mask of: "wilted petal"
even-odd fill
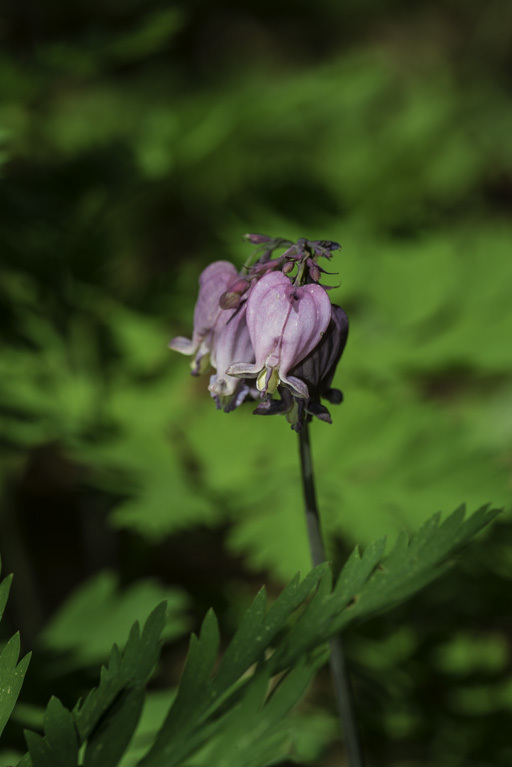
[[[298,377],[288,375],[289,371],[303,359],[318,345],[331,320],[331,303],[323,287],[313,283],[296,288],[282,272],[272,272],[261,278],[252,290],[247,302],[247,323],[256,361],[251,365],[247,359],[234,364],[228,369],[228,374],[243,377],[257,377],[257,388],[264,393],[275,391],[280,382],[286,385],[299,397],[308,397],[307,385]]]

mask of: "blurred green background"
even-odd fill
[[[70,4],[6,0],[0,12],[0,532],[4,569],[15,573],[9,620],[27,648],[36,650],[8,746],[22,750],[21,726],[34,722],[53,691],[69,706],[94,675],[112,640],[122,641],[132,620],[144,617],[162,596],[170,595],[169,646],[161,683],[176,683],[183,658],[186,633],[213,603],[228,637],[244,605],[264,581],[274,590],[309,563],[300,492],[295,437],[283,418],[254,418],[248,405],[229,415],[216,412],[203,380],[189,378],[188,360],[166,350],[172,335],[190,335],[198,274],[211,260],[227,258],[241,265],[251,248],[240,239],[244,232],[340,240],[344,249],[333,258],[332,300],[344,306],[352,322],[349,342],[335,381],[346,397],[331,426],[315,422],[312,432],[323,521],[335,568],[352,545],[417,527],[432,513],[466,503],[470,511],[487,502],[509,508],[512,464],[512,100],[512,5],[504,1],[333,2],[162,3],[156,0]],[[373,765],[492,767],[512,764],[512,741],[506,732],[512,711],[511,636],[512,521],[506,513],[490,535],[466,552],[456,571],[410,604],[348,636],[363,734]],[[339,756],[328,714],[333,708],[327,680],[320,680],[308,705],[311,738],[301,752],[304,763],[331,765]]]

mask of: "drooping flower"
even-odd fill
[[[325,422],[332,423],[329,411],[320,401],[321,397],[333,404],[340,404],[343,399],[342,391],[330,388],[337,365],[345,347],[348,335],[348,317],[342,308],[336,305],[331,305],[331,321],[319,344],[296,366],[292,370],[293,375],[305,382],[309,391],[309,397],[305,399],[294,396],[291,391],[283,387],[279,389],[280,399],[263,401],[253,412],[258,415],[267,415],[284,414],[295,431],[300,431],[307,416],[314,416]]]
[[[254,412],[261,415],[284,414],[294,430],[300,431],[307,420],[313,416],[330,423],[332,417],[320,398],[339,404],[343,398],[341,391],[331,388],[334,373],[347,339],[349,321],[341,307],[331,306],[327,291],[331,288],[318,284],[323,274],[330,274],[318,264],[320,258],[332,259],[332,252],[341,248],[337,242],[301,238],[294,243],[289,240],[257,234],[245,238],[258,246],[251,259],[238,274],[233,264],[222,260],[212,264],[200,275],[200,289],[194,313],[194,330],[192,339],[179,337],[172,340],[170,347],[185,354],[194,355],[193,375],[205,372],[209,362],[214,369],[208,387],[217,407],[229,413],[249,397],[260,402]],[[280,256],[274,252],[284,248]]]
[[[254,355],[246,320],[247,302],[244,302],[222,328],[219,334],[215,333],[214,344],[214,354],[212,358],[212,362],[217,371],[210,379],[209,389],[218,409],[222,409],[226,412],[233,410],[241,404],[249,392],[250,388],[244,380],[227,374],[226,372],[235,359],[245,359],[254,362]]]
[[[196,355],[192,364],[192,375],[198,375],[207,369],[213,347],[214,335],[219,335],[223,327],[233,314],[234,309],[222,309],[219,304],[219,299],[228,289],[238,277],[238,273],[234,265],[226,261],[216,261],[209,265],[201,274],[199,278],[199,292],[194,311],[194,324],[192,340],[179,336],[174,338],[169,344],[170,348],[186,355]]]
[[[288,387],[296,397],[307,398],[309,394],[307,384],[297,376],[290,375],[289,371],[301,362],[319,343],[331,320],[331,304],[325,289],[317,284],[293,285],[290,279],[281,272],[272,272],[264,275],[254,286],[247,301],[247,325],[255,356],[255,361],[241,360],[231,365],[226,371],[228,375],[245,378],[256,378],[257,389],[264,394],[272,394],[280,384]]]
[[[321,396],[333,404],[339,404],[342,400],[342,394],[339,390],[331,388],[336,368],[347,342],[349,325],[347,315],[341,307],[333,304],[331,308],[331,319],[329,325],[318,346],[293,369],[293,374],[299,377],[307,384],[309,391],[309,408],[313,402],[319,402]]]

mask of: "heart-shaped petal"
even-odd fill
[[[299,397],[308,397],[307,385],[294,376],[288,377],[288,371],[296,365],[316,347],[329,324],[331,316],[331,304],[326,292],[320,285],[312,284],[296,287],[283,272],[271,272],[261,278],[252,290],[247,302],[247,325],[256,360],[252,365],[241,361],[230,366],[227,374],[245,377],[257,377],[257,388],[264,393],[275,391],[280,382],[286,385]]]

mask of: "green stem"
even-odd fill
[[[363,757],[359,740],[353,707],[353,698],[347,671],[344,653],[340,635],[330,639],[330,667],[342,732],[344,736],[349,767],[364,767]],[[309,425],[306,420],[299,434],[299,442],[304,500],[307,526],[313,565],[318,565],[326,560],[320,529],[320,522],[316,497],[312,459],[309,435]]]

